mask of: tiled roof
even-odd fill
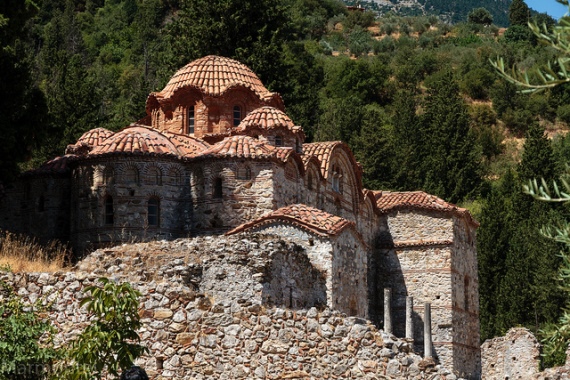
[[[76,144],[84,143],[91,147],[94,147],[102,144],[104,140],[105,140],[115,133],[104,128],[95,128],[84,133],[78,140]]]
[[[433,195],[421,191],[403,192],[391,192],[375,191],[374,193],[379,211],[383,213],[405,208],[412,208],[446,212],[456,212],[462,214],[466,214],[473,223],[477,224],[476,220],[473,220],[468,210],[447,202]]]
[[[229,89],[238,86],[242,86],[250,89],[254,92],[262,99],[270,98],[274,95],[267,90],[255,73],[246,66],[235,60],[218,56],[210,55],[191,62],[179,70],[175,73],[162,91],[156,94],[156,97],[169,98],[179,89],[185,87],[194,87],[199,89],[205,94],[212,96],[217,96],[221,95]]]
[[[250,136],[237,135],[235,136],[227,137],[201,153],[200,157],[217,157],[222,158],[226,157],[247,158],[277,158],[281,160],[289,155],[284,151],[286,150],[276,148],[268,144],[266,144]]]
[[[256,220],[241,225],[227,233],[229,235],[238,233],[275,222],[283,222],[297,226],[321,236],[336,236],[346,228],[354,225],[353,223],[343,218],[303,204],[294,204],[276,210]]]
[[[320,161],[321,167],[321,174],[326,178],[328,174],[329,168],[331,162],[332,154],[335,149],[344,150],[352,165],[352,169],[356,178],[356,185],[360,191],[362,188],[362,170],[359,164],[355,159],[353,153],[347,145],[341,141],[328,141],[326,142],[319,142],[303,144],[303,152],[305,157],[302,157],[304,164],[308,166],[309,158],[308,156],[314,156]]]
[[[77,156],[73,154],[65,154],[67,155],[57,157],[45,163],[36,169],[25,172],[23,175],[53,174],[63,174],[69,172],[69,163],[77,159]]]
[[[170,155],[179,156],[181,155],[177,148],[170,139],[157,130],[140,126],[128,127],[123,130],[104,140],[102,144],[94,148],[90,153],[91,155],[115,154],[120,153],[148,154],[161,155]]]
[[[199,155],[204,151],[211,147],[209,144],[202,140],[194,137],[176,134],[164,131],[160,132],[171,140],[171,142],[175,145],[177,150],[181,156],[186,157],[195,157]]]
[[[304,138],[304,134],[300,126],[295,126],[293,122],[285,112],[273,107],[265,106],[256,109],[248,114],[241,122],[236,130],[240,132],[245,132],[251,129],[268,130],[283,128],[295,133],[303,133]]]

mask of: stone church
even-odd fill
[[[33,234],[40,238],[69,241],[76,250],[80,251],[122,242],[156,239],[170,239],[207,234],[266,233],[293,239],[304,244],[310,264],[324,274],[326,289],[320,293],[301,288],[302,279],[291,278],[272,302],[286,306],[307,307],[324,304],[352,316],[367,318],[379,323],[383,310],[383,288],[391,288],[395,335],[404,336],[405,296],[414,296],[414,317],[421,322],[424,302],[431,302],[434,352],[440,362],[463,376],[476,377],[480,371],[478,278],[475,242],[477,223],[466,210],[423,192],[390,192],[365,189],[362,184],[362,170],[348,146],[341,141],[306,143],[303,129],[288,118],[281,95],[267,90],[255,73],[238,61],[218,56],[208,56],[189,63],[175,73],[162,91],[149,94],[146,104],[146,117],[117,132],[99,128],[87,132],[61,156],[57,157],[35,170],[24,173],[17,182],[8,187],[0,201],[0,228]],[[418,321],[414,337],[416,344],[423,342],[423,325]]]

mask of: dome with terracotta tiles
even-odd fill
[[[301,126],[296,126],[286,113],[276,108],[268,106],[264,106],[254,110],[247,115],[242,121],[236,130],[237,132],[246,133],[249,131],[260,131],[278,129],[282,128],[290,131],[296,134],[302,134],[304,140],[304,134]]]
[[[135,127],[129,127],[104,140],[102,144],[94,148],[89,155],[123,154],[125,153],[138,154],[167,155],[181,156],[181,154],[173,143],[164,135],[158,131],[144,127],[139,126]]]
[[[158,97],[165,98],[169,98],[177,91],[182,88],[189,87],[193,87],[199,89],[203,94],[211,96],[220,96],[230,89],[239,86],[247,88],[253,91],[260,99],[271,98],[274,94],[267,90],[261,81],[253,71],[243,64],[235,60],[223,57],[210,55],[191,62],[176,72],[171,78],[163,90],[155,94]]]

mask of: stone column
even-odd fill
[[[410,340],[414,340],[413,321],[413,297],[411,296],[407,296],[406,299],[406,327],[405,338]]]
[[[385,288],[384,291],[384,331],[391,334],[392,332],[391,306],[391,289],[389,288]]]
[[[432,342],[431,319],[431,305],[428,301],[424,305],[424,357],[429,358],[433,357],[432,350]]]

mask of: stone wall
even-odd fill
[[[375,268],[370,280],[377,296],[372,301],[381,311],[384,306],[381,297],[384,288],[392,288],[392,308],[395,320],[393,324],[394,332],[397,336],[405,336],[405,308],[406,296],[412,296],[414,300],[414,340],[418,351],[423,352],[423,325],[424,303],[431,302],[433,345],[435,354],[442,364],[457,370],[461,376],[476,378],[480,375],[480,364],[479,343],[477,265],[472,227],[464,222],[463,218],[447,214],[441,215],[435,212],[408,211],[403,210],[388,214],[380,224],[377,248],[371,257],[371,268]],[[375,319],[379,320],[381,314],[376,313]],[[465,285],[469,289],[465,293]]]
[[[351,378],[372,379],[383,378],[406,379],[457,379],[451,372],[413,353],[409,344],[377,329],[364,319],[347,317],[342,313],[324,308],[279,308],[264,304],[263,293],[274,286],[270,281],[275,268],[271,264],[275,259],[293,254],[304,255],[304,249],[292,243],[260,236],[216,238],[209,237],[129,245],[94,252],[78,265],[78,271],[66,273],[2,274],[0,278],[14,285],[21,296],[31,301],[41,296],[54,302],[50,317],[60,330],[58,342],[65,344],[88,320],[89,316],[77,305],[83,297],[82,289],[94,283],[101,274],[118,281],[128,280],[141,292],[140,313],[144,325],[139,333],[150,353],[138,361],[153,379],[232,379],[243,378],[266,379],[306,378],[318,379]],[[304,274],[303,269],[293,275]]]

